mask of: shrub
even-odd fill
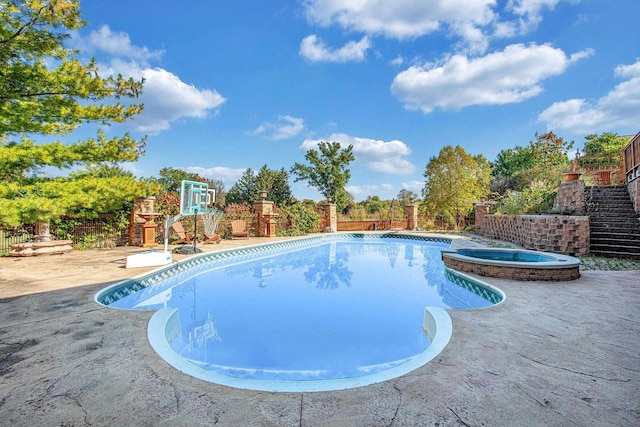
[[[547,213],[552,211],[554,201],[557,194],[557,189],[551,183],[540,181],[533,181],[530,186],[519,192],[513,191],[509,192],[502,197],[498,210],[499,213],[512,214],[517,215],[528,214]]]
[[[308,206],[302,203],[296,203],[289,206],[280,208],[278,209],[278,213],[286,218],[290,225],[289,230],[281,230],[277,231],[277,235],[282,236],[287,236],[304,235],[316,230],[319,226],[319,216],[314,207]]]

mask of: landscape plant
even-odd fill
[[[82,215],[93,216],[121,208],[124,202],[154,191],[146,184],[129,175],[102,176],[92,173],[53,177],[42,175],[43,167],[66,169],[80,166],[115,165],[119,163],[136,161],[144,152],[145,138],[136,140],[128,134],[107,137],[101,126],[123,122],[141,112],[143,105],[120,101],[138,97],[142,90],[142,81],[101,73],[95,60],[82,61],[79,52],[64,45],[70,34],[86,24],[81,18],[79,0],[9,1],[4,0],[0,9],[0,122],[0,225],[14,227],[24,223],[45,222],[63,215]],[[71,133],[85,125],[98,126],[96,136],[72,142],[68,140]],[[67,141],[51,141],[51,137],[66,137]]]
[[[277,230],[277,236],[292,236],[305,235],[319,228],[319,216],[314,206],[309,206],[300,202],[298,202],[291,205],[279,208],[276,212],[283,217],[289,225],[289,229]]]
[[[343,149],[339,142],[320,142],[318,145],[318,150],[312,149],[308,150],[305,156],[308,164],[297,163],[297,161],[291,169],[291,173],[295,176],[295,182],[302,181],[308,181],[309,185],[315,188],[328,200],[332,200],[337,206],[337,211],[342,211],[347,205],[349,201],[349,197],[345,187],[351,176],[348,166],[355,158],[353,154],[353,146],[351,145]]]
[[[483,155],[470,155],[461,147],[448,145],[441,149],[438,156],[431,157],[426,167],[424,174],[426,181],[423,192],[425,210],[431,215],[443,214],[457,226],[457,220],[465,216],[472,208],[471,201],[478,200],[489,193],[491,166]]]

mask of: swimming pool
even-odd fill
[[[450,240],[391,234],[332,234],[197,256],[143,277],[109,287],[96,295],[96,301],[111,307],[160,310],[152,317],[148,333],[151,344],[163,358],[180,370],[205,380],[242,388],[285,391],[341,389],[374,383],[401,375],[424,364],[444,348],[451,335],[451,322],[444,308],[485,308],[503,300],[505,295],[492,287],[446,269],[442,263],[440,251],[449,247]]]

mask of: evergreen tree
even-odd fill
[[[251,205],[258,199],[258,185],[256,176],[254,172],[250,167],[243,172],[241,177],[230,189],[226,195],[225,202],[227,204],[244,204]]]
[[[149,191],[148,186],[129,175],[104,176],[94,173],[74,174],[69,177],[49,178],[40,176],[42,168],[48,166],[64,169],[80,165],[98,165],[104,162],[115,164],[126,161],[135,161],[143,154],[145,139],[135,140],[128,135],[109,138],[99,129],[96,137],[67,144],[61,142],[37,143],[31,138],[38,135],[67,136],[84,124],[92,123],[100,125],[123,122],[142,111],[142,105],[126,105],[118,101],[122,98],[136,98],[142,91],[142,82],[117,76],[100,77],[96,61],[81,62],[78,52],[66,47],[64,43],[69,37],[69,32],[81,28],[85,23],[81,18],[78,0],[2,1],[0,12],[0,225],[15,226],[23,223],[44,222],[61,215],[74,213],[91,214],[117,209],[121,204]],[[99,103],[108,100],[112,103]]]

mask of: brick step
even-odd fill
[[[631,253],[623,251],[613,250],[596,250],[590,249],[590,254],[592,255],[604,257],[621,258],[636,259],[640,259],[640,253]]]
[[[633,224],[640,227],[640,221],[636,215],[632,215],[623,213],[603,212],[602,213],[594,214],[593,213],[589,214],[590,222],[628,222],[629,224]]]
[[[590,204],[595,205],[614,205],[633,206],[633,203],[629,197],[625,198],[627,199],[619,198],[621,199],[592,199],[590,200]]]
[[[602,235],[609,234],[624,235],[631,236],[640,235],[640,228],[624,227],[616,227],[604,226],[597,224],[593,225],[593,223],[590,227],[591,231],[590,232],[591,235]]]
[[[614,219],[616,218],[600,217],[601,218],[594,217],[590,217],[590,227],[616,228],[631,229],[631,230],[640,228],[640,224],[637,220],[631,219],[620,218]]]
[[[590,252],[599,251],[611,251],[624,252],[628,253],[637,254],[640,256],[640,246],[631,246],[617,245],[612,242],[611,244],[590,244]]]
[[[632,206],[633,208],[633,203],[630,198],[627,197],[626,199],[611,199],[601,200],[595,199],[587,200],[587,205],[590,206]]]
[[[607,214],[614,215],[622,215],[627,216],[631,218],[640,218],[636,212],[627,210],[622,211],[624,210],[617,211],[619,210],[612,210],[612,211],[605,209],[601,209],[603,210],[591,211],[587,212],[588,217],[589,216],[594,216]]]
[[[590,241],[590,247],[593,248],[614,247],[625,248],[633,252],[640,251],[640,240],[624,239],[620,239],[600,238],[595,236],[591,236]]]
[[[601,199],[618,198],[622,199],[626,198],[630,198],[630,193],[626,191],[614,192],[593,192],[589,193],[589,192],[584,193],[587,198],[594,199]]]
[[[590,200],[630,200],[630,194],[626,190],[622,192],[598,193],[585,193],[585,197]]]
[[[589,215],[593,214],[606,213],[617,213],[631,216],[637,218],[638,214],[632,209],[624,208],[619,208],[608,206],[603,206],[598,209],[589,209],[588,213]]]
[[[640,231],[636,233],[631,233],[623,231],[618,232],[613,230],[598,231],[591,230],[590,237],[591,241],[594,241],[594,239],[601,240],[621,240],[640,241]]]

